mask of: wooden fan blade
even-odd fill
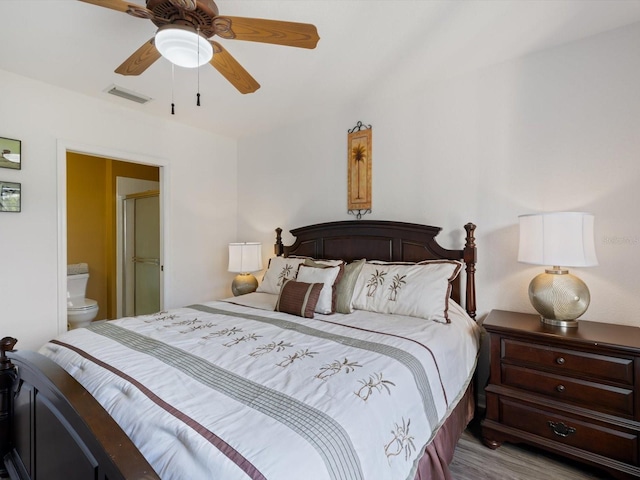
[[[210,64],[219,72],[242,94],[252,93],[259,89],[260,85],[219,43],[211,41],[211,43],[214,49],[214,53]]]
[[[123,12],[127,12],[130,7],[131,3],[123,0],[80,0],[80,1],[87,3],[112,9]],[[134,4],[132,5],[140,8],[140,5]]]
[[[215,18],[216,34],[224,38],[266,43],[312,49],[316,48],[319,38],[316,27],[311,24],[241,17],[232,17],[224,16]],[[226,24],[228,20],[228,30]]]
[[[115,70],[116,73],[124,75],[139,75],[145,71],[150,66],[161,57],[161,55],[154,45],[154,39],[152,38],[137,50]]]

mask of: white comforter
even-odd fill
[[[417,463],[425,447],[467,387],[476,364],[480,330],[458,305],[451,305],[451,324],[358,311],[348,315],[318,315],[312,320],[273,312],[274,295],[256,293],[233,299],[132,318],[94,323],[90,328],[74,330],[43,346],[40,351],[64,367],[105,407],[163,479],[247,479],[294,480],[307,479],[383,480],[414,479]]]

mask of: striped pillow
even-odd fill
[[[275,308],[275,311],[287,313],[308,318],[314,318],[314,312],[322,289],[324,285],[323,283],[312,283],[298,282],[294,280],[285,280],[281,288]]]

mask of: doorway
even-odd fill
[[[88,262],[90,274],[86,297],[98,300],[100,309],[97,319],[113,319],[121,316],[122,291],[118,287],[118,246],[117,219],[118,206],[117,197],[117,177],[152,179],[156,205],[155,225],[158,268],[161,267],[164,224],[161,205],[163,196],[161,185],[162,165],[150,165],[93,153],[80,153],[67,149],[64,153],[64,177],[59,179],[68,194],[64,196],[65,206],[57,210],[62,218],[59,254],[59,269],[61,276],[61,296],[59,312],[59,331],[66,330],[66,264]],[[158,275],[155,290],[155,305],[160,309],[163,303],[163,275]],[[71,191],[75,186],[85,197],[77,199]],[[59,165],[63,161],[59,152]],[[63,315],[65,328],[62,327]]]

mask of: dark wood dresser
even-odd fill
[[[498,448],[502,442],[525,443],[604,469],[617,478],[640,478],[640,328],[581,320],[577,329],[545,326],[538,315],[493,310],[482,324],[490,336],[491,354],[490,379],[486,389],[487,416],[482,422],[482,441],[490,448]]]

